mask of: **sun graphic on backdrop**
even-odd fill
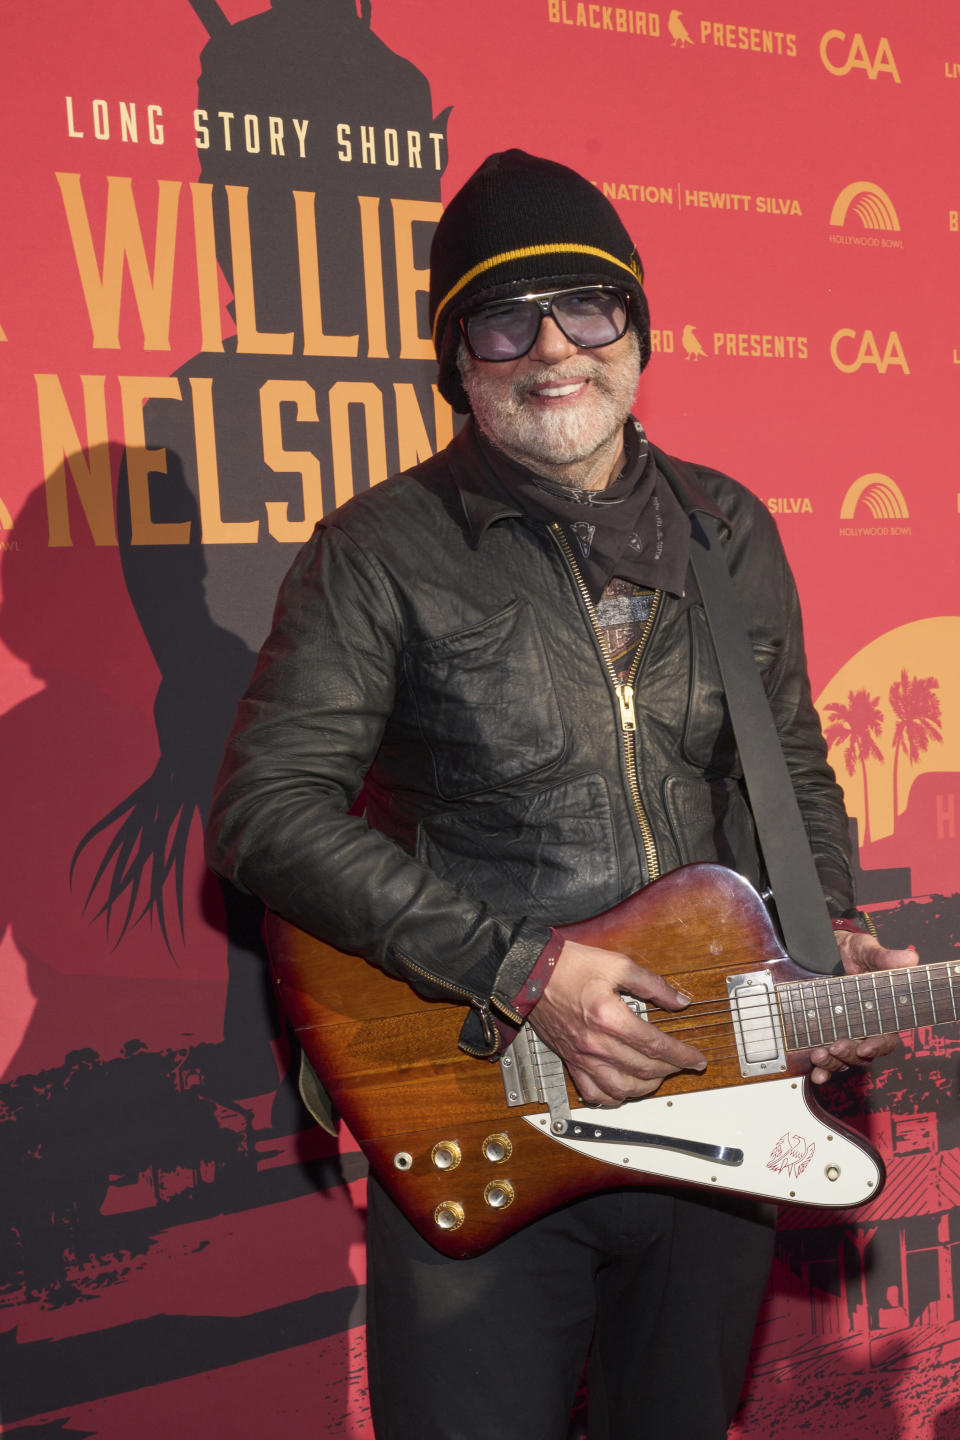
[[[949,616],[912,622],[890,631],[865,646],[836,673],[815,700],[830,745],[830,761],[844,790],[848,812],[858,820],[861,840],[879,840],[893,832],[895,817],[905,810],[913,782],[926,772],[960,771],[960,669],[954,661],[960,650],[960,617]]]

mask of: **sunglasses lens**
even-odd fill
[[[541,312],[535,301],[506,301],[485,307],[469,316],[466,321],[466,335],[474,355],[482,360],[499,361],[514,359],[526,353],[533,345],[541,320]]]
[[[628,301],[622,293],[614,290],[586,290],[563,292],[554,298],[552,308],[554,317],[568,339],[582,348],[602,347],[620,338],[626,331],[629,316]]]
[[[629,323],[629,303],[626,296],[618,290],[593,287],[558,292],[535,299],[506,300],[483,307],[466,318],[465,329],[470,349],[477,358],[486,361],[506,361],[524,356],[533,347],[549,300],[549,312],[569,340],[582,348],[595,348],[607,345],[622,337]]]

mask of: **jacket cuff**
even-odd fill
[[[876,929],[869,915],[857,909],[850,909],[839,916],[831,917],[831,924],[834,931],[846,931],[856,933],[869,933],[876,938],[877,934]]]
[[[555,966],[566,939],[558,930],[552,930],[550,938],[535,962],[518,994],[511,1001],[512,1008],[521,1021],[525,1021],[543,994],[552,976]],[[520,1027],[514,1017],[508,1018],[495,1013],[494,1018],[502,1050],[507,1048],[515,1038]]]
[[[471,1007],[460,1033],[459,1045],[469,1053],[490,1056],[496,1055],[502,1047],[496,1021],[503,1019],[518,1029],[524,1018],[514,1007],[514,998],[521,992],[544,950],[550,945],[554,933],[549,927],[533,922],[525,922],[519,927],[519,935],[502,960],[494,979],[489,1002]]]

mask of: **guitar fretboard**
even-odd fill
[[[857,1038],[957,1020],[960,1010],[960,962],[945,962],[902,969],[788,982],[775,985],[787,1049],[806,1049],[844,1038]]]

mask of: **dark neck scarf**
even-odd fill
[[[631,416],[624,427],[624,464],[619,474],[604,490],[581,491],[535,474],[503,453],[477,428],[479,446],[498,482],[531,518],[562,527],[595,604],[614,576],[650,589],[666,589],[677,595],[683,595],[689,552],[689,523],[677,499],[655,466],[642,426]]]

